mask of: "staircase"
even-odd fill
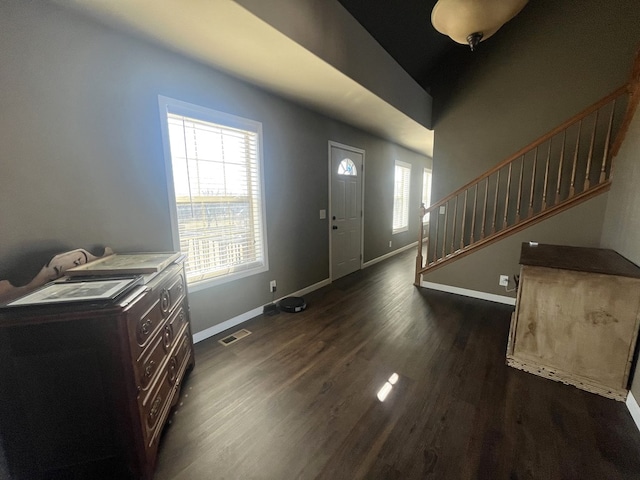
[[[629,82],[517,152],[475,179],[429,207],[421,206],[419,218],[421,224],[415,273],[415,285],[420,285],[421,276],[468,254],[607,191],[610,187],[612,176],[612,161],[619,149],[640,99],[640,52],[638,52]],[[428,224],[423,223],[427,214]]]

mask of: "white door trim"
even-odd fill
[[[331,148],[334,147],[354,152],[362,155],[361,178],[361,207],[362,211],[361,222],[361,235],[360,250],[361,256],[358,268],[362,269],[364,262],[364,213],[365,205],[364,201],[365,183],[365,150],[330,140],[328,143],[328,198],[328,214],[327,218],[329,241],[329,278],[331,282],[333,281],[332,262],[332,201],[332,165]]]

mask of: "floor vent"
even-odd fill
[[[222,345],[227,346],[251,334],[251,332],[245,329],[243,329],[225,337],[218,341],[222,344]]]

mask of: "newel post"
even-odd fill
[[[423,247],[424,227],[423,221],[426,211],[425,204],[422,202],[419,211],[419,221],[420,219],[419,228],[418,251],[416,259],[415,278],[414,285],[419,286],[420,282],[421,271],[423,267],[423,258],[422,251]],[[427,252],[428,250],[428,242],[427,244]],[[428,241],[428,235],[427,237],[427,243]]]

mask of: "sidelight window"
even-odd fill
[[[411,165],[397,160],[395,163],[394,187],[393,220],[392,233],[398,233],[408,230],[409,210],[410,183],[411,175]]]

